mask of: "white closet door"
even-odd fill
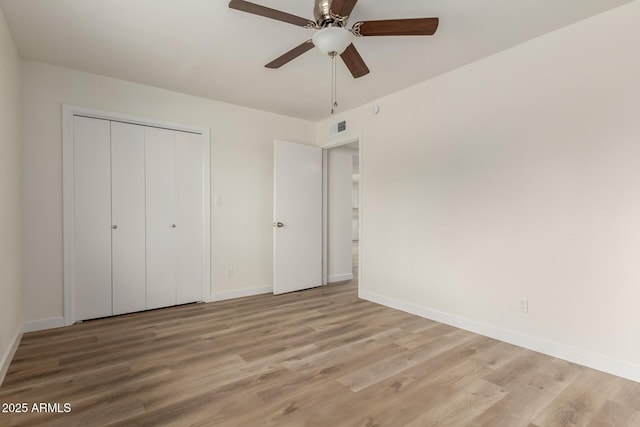
[[[203,238],[202,173],[203,139],[201,135],[183,132],[176,132],[176,216],[177,226],[176,230],[177,294],[177,304],[181,304],[203,300],[202,289],[202,252]]]
[[[145,310],[146,306],[145,229],[145,144],[144,127],[120,122],[111,122],[111,166],[112,188],[112,263],[113,315]]]
[[[145,131],[146,197],[146,225],[147,309],[176,305],[176,252],[175,239],[177,223],[175,212],[175,132],[163,129],[147,127]]]
[[[110,121],[75,116],[73,125],[74,139],[74,243],[75,247],[74,266],[74,280],[75,316],[76,320],[84,320],[112,315],[111,258],[111,188],[110,165]]]

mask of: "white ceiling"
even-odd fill
[[[0,0],[0,4],[21,56],[26,59],[44,62],[314,121],[328,118],[330,107],[330,60],[314,49],[278,70],[265,69],[264,65],[312,36],[313,31],[228,8],[228,0]],[[359,0],[349,21],[438,16],[441,25],[434,37],[372,37],[356,39],[355,44],[371,70],[370,75],[354,80],[342,63],[338,69],[338,91],[339,111],[350,109],[580,20],[631,1],[620,0]],[[313,20],[313,0],[254,0],[253,2]]]

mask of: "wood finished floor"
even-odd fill
[[[87,322],[65,328],[25,334],[0,391],[0,403],[69,402],[73,411],[66,414],[0,414],[0,425],[5,426],[263,426],[483,426],[494,427],[593,426],[640,426],[640,388],[639,384],[358,299],[355,282],[279,296],[266,295],[215,303],[190,305]]]

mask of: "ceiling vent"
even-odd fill
[[[329,125],[329,135],[332,136],[336,135],[345,131],[347,130],[346,121],[345,120]]]

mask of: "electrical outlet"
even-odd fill
[[[229,278],[233,277],[234,273],[234,271],[233,266],[228,266],[226,272],[226,276]]]
[[[519,311],[523,313],[528,313],[528,299],[526,298],[521,298],[519,301]]]

